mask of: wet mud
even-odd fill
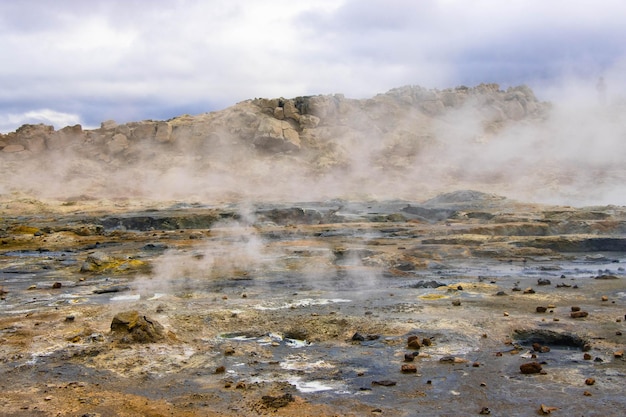
[[[0,374],[2,416],[215,416],[219,415],[336,416],[490,415],[523,416],[542,414],[599,416],[622,415],[626,402],[623,395],[626,371],[623,357],[626,290],[626,208],[613,206],[574,208],[527,204],[465,190],[425,201],[269,203],[209,205],[186,203],[111,201],[56,202],[22,199],[2,200],[0,220]]]

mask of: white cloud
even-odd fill
[[[12,114],[0,115],[0,132],[7,133],[15,130],[24,124],[37,124],[41,123],[54,126],[57,129],[78,124],[82,124],[78,115],[59,112],[48,109],[41,109],[39,110],[30,111],[20,114]]]
[[[122,121],[161,117],[170,109],[205,106],[204,111],[215,110],[247,98],[289,96],[325,93],[343,93],[350,97],[366,97],[405,84],[419,84],[428,87],[445,87],[482,82],[521,84],[553,79],[561,73],[580,71],[596,76],[626,55],[622,40],[626,37],[622,16],[626,15],[626,3],[614,0],[581,1],[577,2],[534,0],[478,0],[471,2],[459,0],[355,0],[333,1],[277,0],[263,1],[241,0],[127,1],[95,0],[87,2],[65,0],[50,2],[33,0],[20,2],[0,2],[0,36],[3,64],[0,68],[0,112],[20,114],[38,108],[51,108],[63,113],[78,113],[92,124],[110,118]]]

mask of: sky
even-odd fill
[[[591,85],[602,75],[615,96],[622,94],[626,80],[626,3],[622,0],[569,1],[553,0],[301,0],[55,0],[0,0],[0,132],[7,133],[26,123],[46,123],[59,128],[80,123],[85,128],[98,128],[101,122],[112,119],[120,123],[150,119],[163,120],[185,114],[196,114],[223,109],[243,100],[258,97],[268,98],[340,93],[352,98],[367,98],[403,85],[418,85],[428,88],[444,88],[493,82],[505,87],[526,84],[541,98],[550,100],[570,86]]]

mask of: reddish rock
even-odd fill
[[[415,365],[411,364],[403,364],[401,367],[401,372],[404,373],[416,373],[417,371],[417,369]]]
[[[413,335],[408,337],[407,344],[408,348],[413,349],[419,349],[421,348],[421,344],[418,337]]]
[[[573,311],[575,312],[571,312],[570,315],[573,318],[583,318],[588,316],[588,312],[582,311]]]
[[[537,362],[529,362],[531,363],[527,363],[520,365],[520,370],[522,374],[533,374],[540,373],[542,370],[542,366]]]
[[[595,384],[595,379],[593,378],[588,378],[585,380],[585,384],[590,386]]]

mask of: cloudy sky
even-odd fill
[[[193,114],[222,109],[247,98],[339,93],[355,98],[368,97],[408,83],[436,89],[494,81],[503,86],[528,84],[541,96],[572,80],[592,81],[603,75],[616,90],[626,78],[626,2],[620,0],[373,0],[40,0],[0,1],[0,132],[10,132],[24,123],[45,122],[58,128],[79,123],[88,128],[98,127],[101,121],[112,119],[122,122],[149,119],[167,119],[184,113]]]

